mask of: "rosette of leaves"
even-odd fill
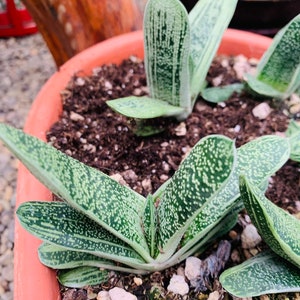
[[[300,292],[300,220],[278,207],[265,197],[263,192],[248,179],[242,175],[240,183],[241,196],[251,220],[264,240],[269,245],[270,250],[265,251],[237,266],[229,269],[223,272],[220,277],[220,281],[223,287],[230,293],[237,297],[245,298],[257,296],[270,293],[279,293]]]
[[[24,165],[49,189],[65,201],[57,202],[32,201],[21,204],[17,210],[17,215],[22,226],[31,233],[44,241],[39,250],[39,256],[42,263],[52,268],[64,270],[59,277],[61,282],[70,286],[84,285],[107,279],[107,272],[98,268],[141,274],[161,270],[176,264],[195,252],[203,250],[220,235],[228,231],[235,224],[241,204],[238,182],[239,175],[244,172],[264,191],[267,179],[285,163],[290,154],[290,146],[286,139],[276,136],[265,136],[252,141],[235,150],[234,141],[224,136],[218,135],[207,136],[198,142],[173,176],[153,194],[145,198],[127,187],[121,185],[105,174],[82,163],[62,153],[51,146],[35,138],[9,126],[0,123],[0,138]]]
[[[191,112],[198,94],[205,88],[205,80],[208,70],[215,55],[223,35],[235,11],[237,0],[228,0],[224,1],[206,0],[198,1],[189,14],[179,0],[148,0],[144,15],[144,32],[145,66],[147,81],[150,97],[139,97],[131,96],[106,102],[111,108],[124,115],[132,118],[141,119],[174,116],[180,120],[185,119]]]

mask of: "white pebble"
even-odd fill
[[[260,236],[257,231],[256,227],[252,224],[248,224],[244,229],[241,235],[242,247],[244,249],[249,249],[253,248],[258,245],[261,241],[262,240]]]
[[[134,295],[128,292],[121,288],[117,287],[115,287],[109,291],[109,295],[111,299],[112,300],[137,300],[137,297]]]
[[[174,293],[174,294],[178,294],[182,296],[186,295],[189,291],[189,287],[185,280],[183,276],[174,274],[171,279],[169,284],[167,288],[167,290]]]
[[[185,275],[189,280],[193,280],[200,276],[201,261],[199,258],[195,257],[189,257],[186,259],[185,270]]]
[[[111,300],[110,295],[109,297],[109,292],[107,291],[100,291],[97,296],[97,300]]]
[[[266,119],[268,117],[272,110],[269,105],[265,102],[260,103],[260,104],[253,108],[252,113],[255,117],[261,120]]]

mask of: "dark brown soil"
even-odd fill
[[[156,120],[160,126],[164,126],[165,130],[160,134],[148,137],[138,137],[130,130],[136,126],[135,120],[129,120],[115,113],[105,104],[106,100],[132,95],[146,95],[147,91],[143,63],[135,58],[124,61],[120,67],[113,66],[104,66],[95,70],[93,75],[77,74],[62,93],[63,103],[63,113],[60,120],[51,129],[48,134],[48,139],[55,147],[87,164],[115,177],[120,183],[129,185],[134,190],[144,195],[153,192],[174,173],[183,158],[200,138],[210,134],[223,134],[236,140],[236,145],[240,146],[256,137],[268,134],[284,133],[288,124],[288,118],[279,107],[275,107],[273,102],[265,100],[273,109],[269,116],[261,121],[252,115],[252,109],[260,103],[255,98],[248,94],[234,95],[227,101],[221,104],[211,104],[199,99],[188,119],[181,123],[171,119]],[[272,179],[272,183],[267,192],[267,196],[277,204],[293,213],[299,211],[295,203],[299,203],[299,164],[289,161]],[[140,299],[148,299],[143,292],[151,287],[154,276],[164,287],[173,270],[169,270],[163,274],[156,274],[143,278],[143,285],[139,287],[132,285],[134,276],[128,275],[118,280]],[[232,69],[233,59],[229,58],[229,68],[221,67],[220,58],[215,60],[208,75],[207,80],[211,85],[212,79],[224,73],[221,84],[238,82],[234,70]],[[239,235],[242,226],[238,225],[234,230],[239,234],[233,236],[237,248],[239,244]],[[87,294],[83,291],[68,290],[63,299],[72,299],[67,295],[71,293]],[[198,299],[198,293],[192,292],[189,299]],[[160,299],[182,299],[177,297],[169,298],[165,297]],[[78,297],[73,299],[86,299]]]

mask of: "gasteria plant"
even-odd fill
[[[132,118],[145,119],[169,116],[174,116],[180,119],[186,118],[191,112],[198,95],[205,86],[205,79],[209,68],[220,43],[222,37],[235,11],[237,0],[216,1],[212,0],[202,0],[197,3],[189,14],[179,0],[149,0],[145,9],[144,24],[145,68],[150,97],[137,97],[133,96],[109,101],[106,103],[112,108],[118,112]]]
[[[220,282],[225,289],[238,298],[253,297],[269,293],[300,292],[300,221],[268,200],[258,188],[248,179],[241,177],[240,182],[241,195],[248,213],[253,223],[257,228],[262,237],[269,246],[271,250],[263,252],[242,264],[224,271],[220,277]]]
[[[300,292],[300,221],[282,209],[278,207],[265,197],[263,191],[259,189],[249,178],[241,175],[240,182],[240,188],[241,198],[250,217],[252,222],[257,228],[264,241],[269,245],[270,249],[260,253],[252,258],[239,265],[229,269],[223,272],[220,277],[220,281],[225,289],[236,297],[244,298],[257,296],[270,293]],[[296,121],[292,120],[287,128],[286,135],[290,144],[290,159],[300,162],[300,126]]]
[[[178,263],[196,251],[202,251],[216,238],[234,226],[241,203],[238,185],[239,174],[244,174],[263,191],[266,186],[267,179],[285,163],[290,154],[290,145],[285,138],[274,136],[265,136],[252,141],[237,149],[229,138],[219,135],[208,136],[198,142],[173,176],[153,194],[145,198],[132,190],[119,184],[108,176],[62,153],[51,146],[35,138],[9,126],[0,123],[0,138],[7,146],[38,179],[65,202],[49,202],[33,201],[22,204],[17,210],[17,215],[22,226],[27,230],[44,241],[39,250],[40,261],[51,268],[62,269],[73,269],[61,273],[59,278],[61,282],[70,286],[80,286],[101,281],[107,279],[107,271],[100,270],[99,267],[107,269],[141,274],[164,269]]]

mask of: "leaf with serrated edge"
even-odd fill
[[[251,182],[245,177],[241,175],[240,184],[241,197],[244,202],[247,211],[250,217],[252,222],[256,227],[263,239],[275,253],[286,259],[295,265],[300,269],[300,221],[290,214],[277,206],[265,197],[263,193]]]
[[[17,215],[21,224],[26,230],[44,241],[57,245],[66,249],[85,252],[133,266],[139,266],[144,262],[140,256],[130,247],[95,222],[71,207],[67,204],[62,202],[37,202],[32,201],[21,204],[17,210]]]
[[[89,286],[101,284],[101,283],[106,281],[109,279],[109,275],[107,271],[105,270],[100,270],[99,268],[95,267],[91,267],[85,266],[87,267],[80,267],[69,270],[60,270],[57,277],[60,283],[65,286],[75,288],[80,288],[85,286]]]
[[[174,106],[184,108],[185,112],[183,118],[192,111],[189,87],[189,57],[190,31],[187,11],[179,0],[149,0],[145,8],[144,21],[145,66],[148,88],[149,86],[150,97],[164,101]]]
[[[148,248],[141,225],[141,219],[145,202],[145,198],[128,188],[121,185],[103,173],[80,162],[66,155],[36,138],[26,134],[21,131],[0,123],[0,138],[16,156],[33,174],[37,178],[49,189],[54,193],[66,201],[72,206],[98,223],[113,234],[127,243],[143,256],[145,260],[151,261]]]
[[[231,139],[218,135],[214,135],[203,138],[196,144],[187,158],[182,163],[166,187],[158,207],[158,220],[159,224],[158,235],[158,243],[161,253],[157,256],[157,261],[163,261],[169,258],[175,251],[185,231],[195,217],[199,214],[200,210],[204,207],[228,179],[233,168],[235,159],[235,150],[234,143]]]
[[[190,248],[194,244],[214,226],[223,216],[231,211],[240,200],[239,183],[239,178],[240,174],[246,174],[257,186],[264,186],[265,181],[280,168],[289,159],[290,149],[287,140],[281,137],[273,135],[269,135],[267,136],[263,136],[245,144],[237,149],[237,164],[228,182],[217,194],[199,214],[185,233],[184,244],[183,248],[180,251]]]
[[[275,36],[272,43],[261,59],[257,67],[257,75],[248,82],[251,88],[258,93],[268,96],[271,91],[270,96],[274,97],[274,92],[272,92],[271,88],[281,94],[281,98],[286,98],[292,94],[300,85],[300,13],[282,29]],[[262,83],[270,87],[264,91],[264,87],[258,83]],[[255,83],[255,80],[259,82]]]
[[[107,101],[106,102],[112,109],[119,113],[131,118],[146,119],[152,118],[163,117],[175,116],[180,114],[184,112],[184,109],[180,107],[171,105],[164,101],[158,99],[154,99],[146,96],[142,97],[128,96],[130,97],[121,98],[113,100]]]
[[[236,297],[241,298],[249,298],[267,294],[300,292],[300,270],[271,251],[265,251],[247,260],[243,263],[232,268],[228,269],[221,274],[220,279],[223,288]]]
[[[146,272],[141,269],[136,269],[130,268],[124,265],[117,264],[113,261],[102,258],[92,254],[78,251],[67,250],[58,246],[51,244],[43,243],[38,249],[39,258],[42,263],[47,266],[54,269],[68,269],[83,266],[92,266],[111,270],[130,273],[141,274]]]
[[[192,62],[192,66],[191,93],[194,102],[201,89],[202,88],[209,68],[218,48],[224,32],[227,28],[236,8],[237,0],[218,1],[204,0],[200,0],[196,4],[189,14],[189,19],[191,30],[191,52],[190,54]]]

